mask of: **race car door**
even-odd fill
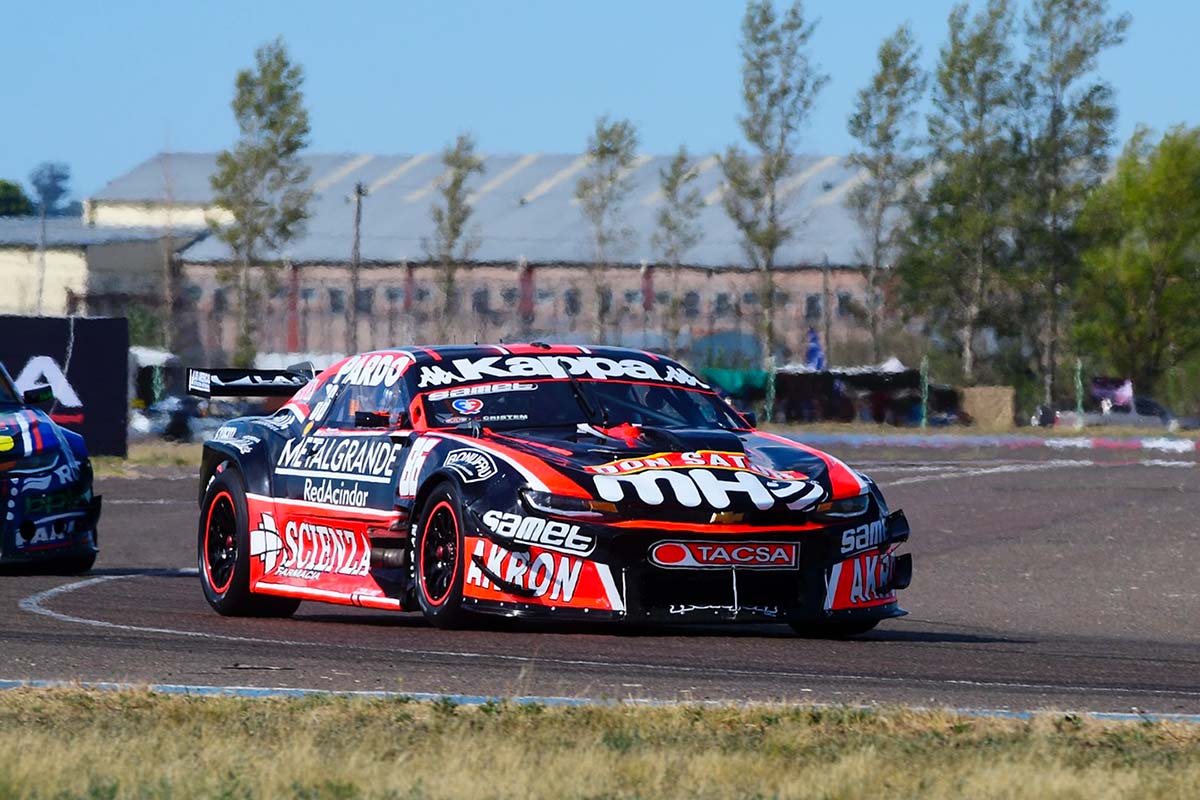
[[[391,516],[395,510],[395,483],[407,436],[396,428],[404,421],[398,411],[407,407],[403,383],[392,387],[344,385],[339,388],[324,418],[315,422],[314,428],[301,445],[308,454],[304,469],[293,470],[286,483],[286,496],[297,504],[324,512],[343,520],[361,519],[365,521],[378,518],[381,513]]]

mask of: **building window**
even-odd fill
[[[490,313],[490,290],[486,287],[482,287],[474,290],[472,294],[472,310],[477,314],[486,314]]]
[[[600,290],[599,297],[600,312],[601,316],[607,316],[610,312],[612,307],[613,295],[611,288],[604,287]]]
[[[659,305],[667,305],[670,301],[670,293],[666,291],[659,291],[655,293],[655,303]]]
[[[271,290],[271,298],[276,300],[283,299],[288,293],[288,287],[282,283],[275,282]]]
[[[316,289],[312,287],[307,287],[302,289],[301,288],[300,297],[306,303],[310,303],[316,298]]]
[[[683,301],[683,308],[685,316],[690,319],[698,318],[700,311],[700,294],[696,291],[688,291],[685,295]]]
[[[733,311],[730,292],[721,292],[716,295],[714,309],[714,314],[719,317],[724,317],[730,315]]]
[[[854,312],[853,305],[853,298],[851,293],[847,291],[839,291],[837,294],[837,312],[838,316],[843,318],[851,316]]]
[[[426,302],[430,296],[430,292],[428,288],[424,287],[418,287],[415,293],[415,298],[416,302],[421,303]]]
[[[581,309],[579,289],[571,288],[564,292],[565,311],[570,316],[577,316]]]
[[[742,303],[746,305],[757,305],[759,300],[758,293],[753,291],[745,291],[742,296]]]
[[[356,309],[359,314],[368,314],[372,313],[374,294],[374,288],[358,288],[356,295]]]
[[[536,293],[536,298],[538,303],[541,304],[551,303],[554,299],[555,295],[554,291],[549,289],[538,289]]]
[[[515,287],[507,287],[502,290],[501,297],[506,307],[516,306],[519,300],[519,290]]]
[[[385,291],[385,295],[388,302],[394,304],[402,303],[404,301],[405,291],[403,287],[388,287]]]
[[[624,290],[624,303],[632,305],[639,303],[641,299],[641,290]]]
[[[185,307],[190,308],[195,308],[199,303],[203,296],[203,291],[200,286],[192,285],[188,285],[183,288],[181,294]]]
[[[213,291],[212,302],[212,307],[213,313],[222,314],[227,311],[227,288],[217,288]]]
[[[822,299],[820,294],[807,294],[805,301],[805,319],[810,321],[820,319],[822,314]]]
[[[329,305],[331,313],[344,313],[345,309],[345,290],[340,288],[332,288],[328,290],[329,294]]]
[[[776,289],[773,294],[774,302],[776,308],[781,308],[786,306],[790,300],[790,294],[785,291]]]

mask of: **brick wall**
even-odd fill
[[[437,267],[422,265],[364,265],[360,274],[358,345],[361,350],[419,343],[547,339],[595,342],[601,305],[608,308],[599,338],[609,343],[668,350],[674,337],[681,355],[710,362],[716,350],[735,363],[739,349],[746,359],[757,359],[761,277],[753,272],[681,268],[677,276],[668,268],[617,267],[594,271],[576,265],[471,265],[458,268],[448,316]],[[349,270],[343,265],[307,265],[257,270],[256,282],[264,288],[258,319],[260,351],[289,351],[289,306],[294,268],[297,350],[338,353],[347,349],[346,305],[351,301]],[[832,269],[830,277],[831,308],[825,310],[821,269],[786,269],[776,273],[776,338],[788,357],[802,357],[809,325],[824,333],[824,313],[831,313],[831,337],[834,342],[863,341],[868,334],[852,309],[864,302],[862,275],[855,269]],[[233,349],[236,294],[221,278],[227,267],[186,262],[183,266],[182,329],[194,331],[193,338],[178,349],[216,364]],[[677,304],[678,336],[672,337],[671,303]]]

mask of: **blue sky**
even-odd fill
[[[229,107],[235,72],[252,63],[254,47],[281,34],[306,71],[313,151],[403,153],[437,150],[462,129],[474,132],[484,152],[578,152],[598,113],[629,117],[639,129],[643,152],[665,154],[684,142],[695,152],[718,150],[737,140],[740,84],[737,44],[742,4],[733,0],[506,0],[402,0],[334,3],[297,0],[183,3],[142,0],[124,2],[4,0],[4,43],[8,65],[0,91],[0,178],[25,180],[36,163],[53,158],[70,164],[76,198],[95,192],[110,179],[161,150],[217,150],[233,142],[236,132]],[[1117,88],[1120,111],[1118,135],[1124,141],[1139,122],[1160,130],[1179,122],[1195,124],[1200,107],[1200,53],[1194,38],[1200,26],[1200,2],[1113,0],[1114,11],[1133,11],[1134,21],[1127,43],[1104,57],[1100,73]],[[931,67],[942,41],[951,0],[808,0],[808,13],[820,19],[812,51],[833,79],[818,101],[802,150],[840,154],[852,146],[844,126],[856,90],[868,80],[879,41],[906,19],[912,23]]]

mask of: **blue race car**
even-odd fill
[[[9,375],[0,364],[0,537],[0,565],[46,566],[57,572],[72,574],[85,572],[93,566],[98,552],[96,529],[101,507],[101,497],[93,495],[93,470],[82,436],[59,426],[45,413],[34,406],[53,401],[52,389],[42,384],[19,393]]]

